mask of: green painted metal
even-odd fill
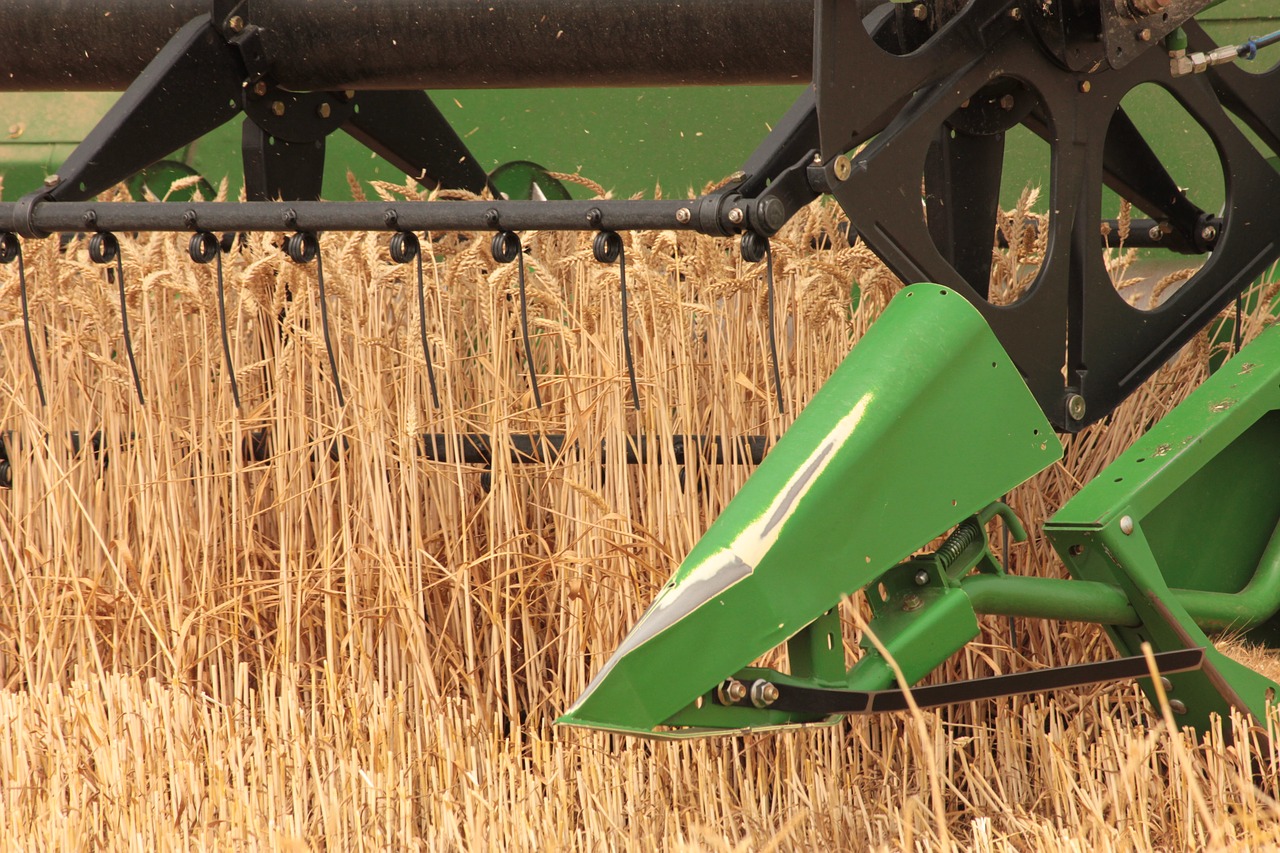
[[[650,733],[660,726],[696,726],[705,731],[814,721],[770,711],[714,705],[704,699],[721,681],[795,635],[850,594],[874,582],[929,540],[978,512],[1010,488],[1060,458],[1061,447],[1012,364],[979,314],[955,293],[934,285],[917,285],[901,291],[696,546],[626,640],[561,722],[600,728]],[[924,591],[933,603],[900,617],[878,620],[885,639],[924,660],[923,645],[959,647],[977,630],[971,606],[962,591],[941,586]],[[852,684],[884,686],[884,672],[851,673]],[[820,633],[806,640],[809,650],[843,646]],[[834,662],[803,664],[832,678]]]
[[[1235,708],[1264,718],[1267,696],[1277,685],[1215,651],[1205,631],[1232,630],[1273,646],[1280,638],[1280,535],[1280,372],[1280,329],[1272,327],[1237,355],[1075,497],[1045,527],[1073,576],[1121,588],[1141,623],[1107,628],[1122,654],[1138,654],[1144,642],[1159,651],[1196,646],[1207,648],[1207,665],[1202,671],[1171,676],[1182,723],[1206,730],[1213,716]]]
[[[1112,584],[1074,580],[1033,577],[974,575],[961,581],[961,587],[969,597],[976,612],[987,615],[997,615],[1134,626],[1140,622],[1124,591]]]

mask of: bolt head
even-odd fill
[[[1019,21],[1022,20],[1023,14],[1021,7],[1014,7],[1008,13],[1010,18],[1015,21]]]
[[[1078,421],[1083,419],[1086,413],[1087,408],[1085,399],[1081,395],[1072,393],[1067,397],[1067,407],[1068,415],[1073,419]]]
[[[913,18],[918,21],[925,21],[928,15],[928,8],[922,3],[915,5],[912,10]]]
[[[331,104],[324,102],[317,107],[317,116],[323,119],[328,119],[331,114]]]
[[[61,178],[57,173],[46,176],[42,184],[47,188],[52,188],[58,186],[61,182]]]
[[[914,582],[919,586],[924,586],[928,584],[930,579],[929,572],[923,569],[916,571],[914,578]]]
[[[838,181],[843,182],[848,180],[851,175],[852,169],[851,162],[847,156],[843,155],[839,155],[833,160],[832,165],[834,175]]]
[[[1089,93],[1091,90],[1091,82],[1087,80],[1080,82],[1079,87],[1079,91],[1082,93]]]
[[[728,214],[728,218],[731,223],[736,225],[742,223],[744,219],[744,214],[741,208],[732,208]]]
[[[1150,42],[1152,38],[1152,31],[1148,28],[1143,28],[1136,34],[1139,41],[1146,42]]]
[[[918,595],[910,594],[903,598],[902,610],[908,612],[917,610],[921,608],[923,604],[922,600]]]
[[[676,219],[679,224],[687,224],[691,221],[692,215],[691,210],[686,207],[682,207],[676,211]]]
[[[1208,225],[1202,229],[1201,234],[1202,239],[1207,242],[1213,241],[1217,238],[1218,234],[1216,227]]]
[[[273,115],[280,117],[284,115],[286,110],[285,105],[282,101],[276,100],[271,105],[271,111]]]
[[[228,19],[227,25],[230,30],[235,33],[243,32],[245,25],[244,19],[240,16],[236,15]]]
[[[1015,105],[1015,97],[1011,94],[1006,94],[1001,98],[999,103],[1001,108],[1005,111],[1011,111]]]
[[[1120,531],[1125,535],[1131,535],[1133,532],[1135,527],[1133,518],[1128,515],[1124,515],[1119,522]]]
[[[265,81],[260,80],[254,84],[252,91],[255,95],[259,97],[263,96],[267,93],[268,87]]]
[[[1150,227],[1148,234],[1149,239],[1153,241],[1158,241],[1162,239],[1163,235],[1163,230],[1158,225]]]

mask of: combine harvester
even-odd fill
[[[842,714],[893,710],[1132,678],[1165,698],[1180,723],[1202,729],[1234,709],[1263,720],[1277,685],[1216,651],[1208,635],[1230,631],[1267,644],[1280,624],[1280,330],[1264,332],[1057,513],[1045,529],[1074,579],[1008,577],[988,546],[988,523],[998,515],[1016,539],[1026,535],[1000,496],[1062,457],[1058,437],[1101,420],[1280,258],[1280,175],[1268,160],[1280,152],[1280,72],[1266,70],[1280,34],[1217,43],[1197,20],[1220,4],[1205,0],[816,0],[646,0],[638,3],[391,0],[118,0],[95,3],[1,0],[0,29],[8,46],[0,88],[127,90],[42,187],[0,207],[0,260],[22,264],[22,241],[87,233],[95,262],[119,263],[117,232],[189,232],[192,260],[209,263],[231,249],[236,231],[292,232],[284,247],[298,263],[318,262],[321,231],[385,231],[395,261],[419,259],[421,231],[489,232],[497,261],[520,258],[522,230],[595,231],[597,259],[619,261],[620,229],[686,230],[737,240],[746,259],[771,261],[769,241],[799,209],[828,194],[842,206],[856,234],[909,286],[900,293],[712,526],[562,722],[645,735],[681,736],[822,722]],[[777,84],[812,81],[730,180],[698,198],[671,200],[319,201],[327,140],[339,129],[426,185],[492,192],[490,177],[423,89],[482,87]],[[1120,654],[1113,660],[904,690],[976,637],[982,613],[1103,624]],[[1008,136],[1021,126],[1047,143],[1051,168],[1045,258],[1030,289],[1010,305],[990,300],[992,245]],[[246,202],[99,203],[95,196],[241,115]],[[1181,190],[1121,99],[1146,83],[1167,91],[1171,110],[1210,139],[1225,181],[1222,207]],[[1138,310],[1116,292],[1102,256],[1118,229],[1103,220],[1104,187],[1138,208],[1127,245],[1206,258],[1202,268],[1156,310]],[[847,667],[838,605],[862,589],[872,608],[860,658]],[[749,666],[784,643],[789,672]]]

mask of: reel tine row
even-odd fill
[[[18,264],[20,295],[23,317],[25,339],[30,363],[42,407],[47,405],[41,374],[36,356],[30,321],[29,304],[21,242],[13,232],[5,232],[0,235],[0,264],[8,264],[16,260]]]
[[[210,230],[193,231],[186,249],[192,261],[203,266],[214,262],[221,344],[235,408],[242,409],[242,401],[231,348],[222,254],[232,249],[232,233],[220,238]],[[632,402],[638,412],[642,409],[634,351],[631,336],[630,304],[624,243],[618,232],[608,228],[596,232],[592,246],[593,258],[603,264],[618,264],[623,350]],[[283,250],[293,263],[305,265],[315,261],[323,338],[339,406],[345,406],[345,394],[339,370],[338,355],[331,333],[326,288],[318,232],[300,229],[285,240]],[[398,264],[416,263],[419,333],[433,407],[440,408],[439,388],[427,332],[425,278],[420,237],[413,231],[401,230],[392,233],[389,249],[391,259]],[[97,231],[89,238],[89,256],[95,264],[115,264],[125,348],[138,401],[145,406],[144,390],[135,357],[127,306],[122,259],[118,239],[109,231]],[[771,354],[773,383],[779,412],[786,412],[781,384],[776,333],[776,300],[770,239],[750,232],[742,236],[741,255],[750,263],[766,261],[768,345]],[[0,232],[0,265],[18,261],[20,292],[28,356],[42,406],[47,403],[32,332],[21,240],[14,232]],[[542,409],[541,389],[532,353],[532,341],[529,328],[526,274],[522,262],[517,269],[521,333],[534,405]],[[497,263],[513,263],[526,252],[518,233],[504,229],[494,232],[489,251]]]
[[[89,243],[89,255],[93,262],[102,265],[108,265],[114,261],[119,296],[123,333],[125,348],[135,388],[140,405],[146,405],[141,381],[135,358],[129,322],[122,259],[118,240],[112,232],[101,231],[93,234]]]

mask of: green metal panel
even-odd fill
[[[1235,621],[1238,628],[1255,627],[1253,638],[1275,642],[1280,624],[1275,615],[1280,605],[1280,428],[1280,329],[1272,327],[1221,369],[1075,497],[1045,527],[1073,576],[1121,587],[1140,620],[1140,625],[1108,629],[1122,654],[1137,654],[1144,642],[1160,652],[1192,645],[1210,648],[1206,670],[1171,677],[1184,710],[1181,722],[1205,729],[1213,713],[1222,714],[1233,706],[1262,717],[1271,682],[1212,650],[1205,632]]]
[[[943,287],[917,284],[900,292],[678,569],[634,630],[561,722],[648,733],[658,725],[699,721],[709,727],[734,725],[728,719],[749,719],[753,709],[692,708],[709,689],[807,626],[849,594],[873,582],[921,546],[1060,457],[1061,446],[989,327],[967,301]],[[967,597],[957,589],[948,605],[929,610],[948,653],[977,629]],[[909,645],[918,639],[914,624],[888,628]],[[786,721],[777,715],[753,718],[756,726]]]

